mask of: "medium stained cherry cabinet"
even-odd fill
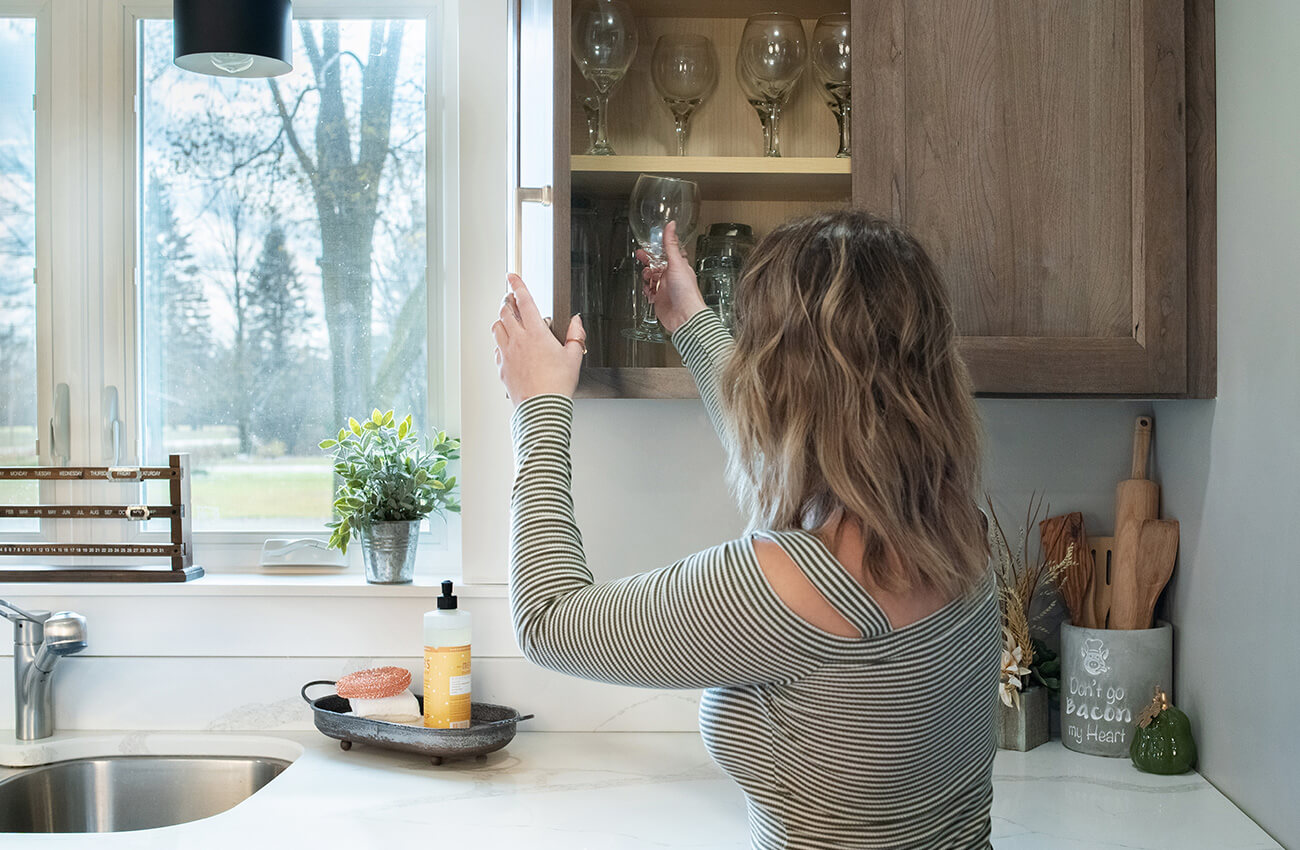
[[[584,157],[585,129],[569,47],[570,0],[519,0],[521,186],[550,186],[550,207],[524,209],[522,243],[541,285],[552,289],[554,316],[569,315],[570,201],[577,194],[607,210],[622,203],[637,172],[675,173],[699,180],[706,200],[701,221],[751,222],[760,236],[786,217],[847,201],[896,219],[920,236],[949,283],[963,353],[979,393],[993,395],[1213,396],[1214,392],[1214,121],[1213,0],[793,0],[773,6],[803,17],[808,34],[817,15],[850,11],[854,64],[853,157],[836,161],[834,121],[806,72],[789,105],[783,159],[760,157],[757,121],[735,82],[734,49],[745,17],[773,5],[749,0],[630,0],[641,27],[639,57],[611,102],[611,136],[620,157]],[[697,115],[688,158],[670,156],[671,124],[649,81],[649,56],[658,33],[704,31],[719,46],[720,86]],[[666,352],[663,366],[628,368],[607,362],[585,369],[580,395],[675,398],[695,393],[689,377]]]

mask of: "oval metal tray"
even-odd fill
[[[358,717],[351,714],[349,701],[335,694],[314,698],[307,697],[307,689],[319,685],[336,685],[333,680],[317,680],[305,684],[300,691],[302,697],[311,707],[316,728],[329,737],[339,739],[342,750],[349,750],[355,741],[383,748],[415,753],[430,757],[436,766],[448,759],[472,757],[485,758],[487,754],[504,748],[515,736],[518,722],[533,718],[531,714],[521,716],[518,711],[510,707],[486,703],[472,703],[471,727],[464,729],[436,729]],[[415,694],[422,711],[422,695]]]

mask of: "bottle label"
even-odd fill
[[[469,728],[471,716],[471,654],[469,645],[453,647],[425,647],[424,666],[424,726],[431,728],[447,728],[458,729]]]

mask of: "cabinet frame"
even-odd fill
[[[980,396],[1148,397],[1213,397],[1215,390],[1215,261],[1214,0],[1133,0],[1130,6],[1134,143],[1132,160],[1133,323],[1130,336],[1099,337],[963,336],[958,342]],[[851,0],[856,62],[851,201],[906,222],[906,0]],[[554,232],[552,313],[558,318],[570,315],[569,262],[571,163],[570,112],[573,68],[569,49],[572,0],[521,0],[522,5],[550,8],[554,54],[553,199]],[[692,379],[684,368],[583,367],[579,397],[688,398],[697,395]],[[562,334],[568,323],[556,320],[557,334]]]

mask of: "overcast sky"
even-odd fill
[[[34,90],[35,58],[35,22],[30,19],[0,19],[0,141],[13,141],[15,137],[27,139],[32,120],[31,97]]]

